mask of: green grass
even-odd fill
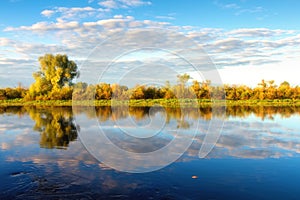
[[[237,100],[236,101],[230,100],[217,100],[203,99],[199,100],[195,99],[153,99],[127,100],[104,100],[90,101],[86,100],[82,101],[76,101],[72,102],[72,100],[49,100],[41,101],[43,100],[26,101],[22,99],[15,99],[11,100],[0,100],[0,106],[70,106],[74,105],[83,106],[117,106],[124,105],[140,107],[145,107],[150,106],[159,105],[167,107],[191,107],[214,106],[255,106],[259,105],[268,106],[300,106],[300,100],[293,100],[289,99],[283,100]]]
[[[0,106],[40,106],[38,105],[45,106],[72,106],[72,101],[70,100],[51,100],[41,101],[43,100],[26,101],[22,99],[15,99],[11,100],[0,100]]]

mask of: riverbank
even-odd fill
[[[200,99],[202,100],[196,99],[152,99],[126,100],[108,100],[82,101],[62,100],[51,100],[41,101],[43,100],[26,101],[22,99],[15,99],[13,100],[0,100],[0,106],[72,106],[76,105],[77,106],[121,106],[121,105],[141,107],[147,107],[156,105],[160,105],[166,107],[191,107],[214,106],[255,106],[259,105],[268,106],[300,106],[300,100],[285,99],[283,100],[237,100],[236,101],[230,100],[222,100]]]

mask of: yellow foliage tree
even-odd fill
[[[77,66],[75,62],[68,59],[67,55],[63,55],[59,54],[55,55],[50,54],[46,54],[39,58],[40,66],[40,70],[32,75],[34,76],[35,82],[30,86],[29,91],[26,97],[28,99],[63,99],[68,98],[70,93],[73,78],[78,75]]]

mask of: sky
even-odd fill
[[[300,51],[300,1],[294,0],[279,1],[237,0],[200,0],[83,0],[79,1],[71,0],[45,0],[41,1],[25,0],[1,0],[0,7],[0,87],[13,87],[21,83],[27,88],[34,80],[31,74],[39,69],[38,58],[46,53],[59,54],[66,54],[78,64],[81,76],[77,81],[90,81],[125,82],[136,77],[145,77],[142,83],[155,82],[155,78],[162,80],[169,78],[174,75],[186,72],[196,79],[202,80],[217,77],[214,81],[226,84],[243,84],[255,87],[262,79],[269,80],[274,80],[277,85],[284,81],[288,81],[292,85],[300,85],[299,77]]]

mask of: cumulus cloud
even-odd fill
[[[55,23],[51,22],[47,22],[43,21],[45,22],[40,22],[36,23],[31,26],[21,26],[16,28],[14,27],[8,27],[3,30],[6,31],[49,31],[56,30],[69,29],[73,29],[79,27],[79,23],[77,21],[65,22],[57,22]]]
[[[99,18],[106,16],[104,15],[110,11],[110,10],[106,8],[96,8],[88,6],[86,7],[55,7],[51,9],[47,9],[42,11],[41,14],[42,15],[46,17],[50,18],[55,16],[57,21],[72,21],[81,19],[86,18],[92,18],[90,17]]]
[[[188,45],[192,41],[198,45],[197,49],[203,49],[212,59],[219,69],[231,67],[260,66],[265,66],[271,64],[277,65],[288,58],[291,59],[299,57],[300,33],[295,30],[270,29],[266,28],[254,28],[227,30],[214,28],[202,28],[190,26],[176,26],[162,20],[137,20],[132,16],[114,15],[113,17],[97,18],[97,13],[107,12],[111,9],[107,6],[102,8],[84,7],[73,8],[59,7],[49,10],[42,11],[42,15],[52,17],[59,14],[55,21],[44,21],[38,22],[29,26],[11,27],[6,27],[3,31],[19,34],[25,33],[34,37],[42,37],[53,40],[52,43],[41,40],[35,44],[2,37],[0,41],[1,46],[6,48],[0,48],[0,54],[8,55],[8,51],[23,55],[31,58],[41,56],[41,53],[57,53],[62,52],[67,54],[78,61],[86,59],[93,49],[104,41],[117,35],[122,35],[125,37],[118,43],[134,47],[137,43],[141,46],[148,46],[157,47],[158,44],[166,49],[175,44],[181,48],[185,42],[185,50]],[[181,39],[171,34],[166,37],[154,34],[145,36],[142,32],[135,32],[134,29],[148,29],[153,28],[170,30],[183,35]],[[145,1],[110,1],[116,4],[115,8],[130,7],[146,5]],[[108,47],[103,47],[103,54],[110,58],[109,53],[120,52],[117,44],[114,44],[114,48]],[[191,55],[187,57],[193,61],[191,62],[197,63],[197,55]],[[80,21],[81,17],[87,16],[94,16],[88,20]],[[11,62],[8,64],[19,64],[17,60],[15,63]],[[234,7],[234,5],[228,5],[224,7]],[[132,40],[134,38],[134,43],[127,42]],[[103,3],[107,1],[100,1]]]
[[[44,10],[40,13],[44,16],[46,17],[50,17],[56,12],[54,10]]]
[[[0,38],[0,46],[11,46],[16,44],[17,43],[13,40],[8,38],[1,37],[3,38]]]
[[[0,85],[4,87],[8,87],[8,86],[12,87],[17,86],[20,81],[24,86],[29,86],[33,82],[32,73],[38,70],[38,57],[39,57],[46,53],[65,53],[67,49],[66,47],[55,44],[49,44],[37,43],[39,42],[34,43],[17,40],[10,39],[6,38],[0,38],[0,45],[1,43],[0,52]]]
[[[114,9],[121,9],[119,8],[126,9],[146,5],[151,5],[151,2],[147,1],[137,0],[107,0],[98,2],[99,7],[93,7],[89,6],[83,7],[55,7],[51,9],[46,9],[41,12],[41,16],[42,15],[49,18],[56,16],[56,21],[62,22],[60,21],[71,21],[78,20],[86,18],[102,18],[104,17]]]

